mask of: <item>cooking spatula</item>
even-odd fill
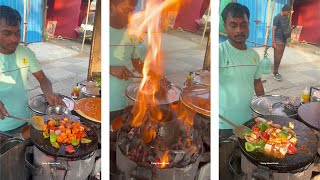
[[[10,115],[7,116],[7,117],[23,121],[29,123],[36,129],[42,131],[43,129],[44,121],[42,117],[38,116],[33,116],[33,118],[32,119],[28,119],[17,117]]]
[[[229,125],[233,126],[234,130],[233,128],[233,133],[238,137],[242,139],[244,139],[243,134],[244,131],[247,130],[251,130],[251,129],[243,125],[238,125],[238,126],[233,123],[225,118],[219,114],[219,118],[224,121],[228,123]]]

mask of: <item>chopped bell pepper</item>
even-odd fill
[[[79,139],[72,139],[71,142],[72,145],[75,146],[79,145],[80,142]]]
[[[243,135],[249,135],[253,132],[250,130],[244,130],[243,133]]]
[[[47,132],[44,132],[42,133],[45,139],[49,138],[50,136],[51,135]]]
[[[89,143],[93,140],[91,140],[87,138],[81,138],[81,143]]]
[[[57,136],[55,133],[50,133],[50,141],[51,143],[56,142]]]
[[[264,132],[269,126],[267,123],[260,123],[259,126],[260,130]]]
[[[56,142],[51,142],[52,146],[56,148],[60,148],[59,144]]]
[[[289,133],[285,131],[281,131],[279,134],[279,135],[287,137],[289,136]]]

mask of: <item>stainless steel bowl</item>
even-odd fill
[[[66,107],[62,106],[48,106],[46,112],[48,114],[54,114],[67,115],[71,115],[71,111]]]

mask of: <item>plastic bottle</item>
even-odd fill
[[[75,100],[79,98],[80,94],[79,96],[79,91],[77,86],[76,85],[73,89],[72,93],[71,94],[71,98]]]
[[[192,84],[192,73],[190,72],[187,77],[187,80],[185,82],[185,87],[191,86]]]
[[[261,63],[262,70],[262,74],[270,74],[271,68],[271,60],[269,59],[267,53],[262,60]]]
[[[301,96],[301,101],[302,103],[306,103],[309,102],[310,97],[308,88],[306,87],[303,91],[302,89]]]

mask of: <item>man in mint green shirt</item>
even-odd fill
[[[11,132],[9,134],[17,133],[20,128],[24,125],[24,122],[7,117],[9,114],[14,116],[31,119],[31,113],[28,107],[27,75],[30,71],[39,82],[41,88],[44,93],[45,97],[50,105],[62,105],[64,104],[60,97],[52,91],[52,86],[50,80],[46,77],[39,64],[33,52],[28,48],[22,45],[19,45],[20,39],[20,32],[21,16],[17,11],[7,6],[0,6],[0,120],[0,131],[5,132]]]
[[[111,121],[120,115],[125,107],[128,105],[127,100],[125,93],[126,88],[133,82],[132,78],[133,74],[133,69],[140,73],[142,72],[143,63],[138,48],[139,43],[137,39],[133,36],[129,36],[127,31],[128,19],[130,15],[134,10],[137,4],[137,0],[110,0],[110,75],[110,119]]]
[[[245,43],[249,35],[249,22],[250,14],[248,8],[237,3],[231,3],[222,11],[222,16],[224,23],[224,27],[228,36],[228,40],[219,45],[219,113],[226,118],[233,122],[234,124],[239,125],[244,123],[252,118],[252,113],[250,108],[250,104],[254,96],[254,92],[258,96],[264,95],[264,91],[261,79],[261,75],[260,58],[257,52],[250,47]],[[232,135],[232,127],[228,124],[221,120],[219,120],[219,135],[227,137]]]

